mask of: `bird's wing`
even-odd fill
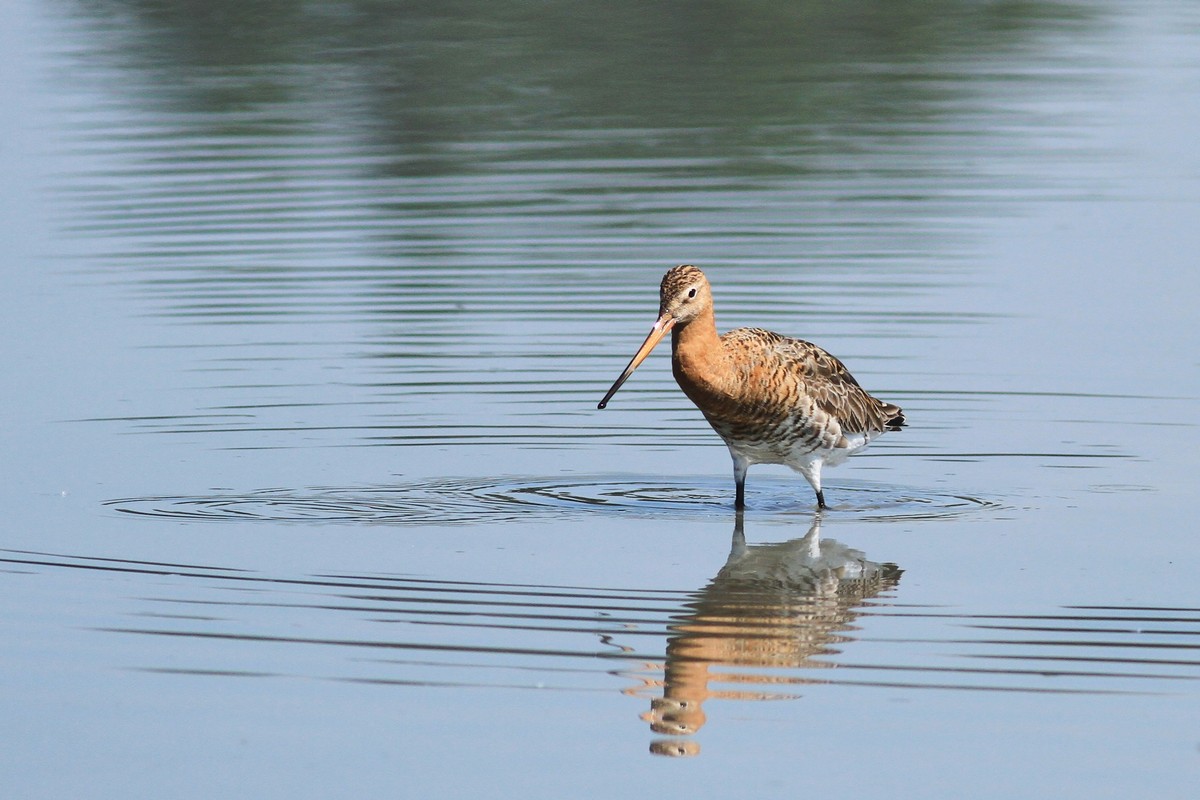
[[[785,337],[763,329],[741,328],[726,333],[722,338],[764,361],[770,361],[778,367],[775,371],[780,380],[794,383],[794,391],[780,393],[779,397],[807,395],[816,407],[836,418],[845,432],[853,433],[887,430],[904,424],[903,413],[899,407],[876,399],[864,390],[840,360],[820,347],[807,341]]]

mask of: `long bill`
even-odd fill
[[[656,322],[645,340],[622,373],[596,407],[603,410],[613,396],[660,341],[676,324],[676,319],[668,313],[664,313]]]

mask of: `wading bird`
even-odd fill
[[[689,264],[671,268],[661,281],[659,317],[645,341],[598,405],[601,410],[668,331],[672,336],[672,370],[677,383],[727,445],[733,459],[737,509],[745,508],[745,478],[751,463],[784,464],[803,475],[815,490],[818,508],[827,508],[821,486],[822,466],[839,464],[884,432],[905,426],[902,408],[874,398],[861,387],[840,360],[814,344],[756,328],[737,328],[718,336],[710,284],[700,269]]]

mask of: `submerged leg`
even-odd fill
[[[745,508],[745,481],[750,461],[733,454],[734,466],[735,490],[735,509],[742,510]]]
[[[824,497],[821,485],[821,470],[823,463],[823,459],[815,459],[806,464],[793,467],[802,474],[810,484],[816,493],[817,505],[818,510],[825,510],[827,507]]]

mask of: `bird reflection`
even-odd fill
[[[737,513],[730,555],[719,572],[671,625],[661,681],[646,681],[647,685],[663,691],[642,717],[655,733],[676,737],[692,736],[705,724],[704,704],[708,699],[759,700],[786,699],[797,695],[782,693],[779,688],[821,682],[776,670],[827,668],[835,665],[818,657],[839,653],[835,646],[854,639],[846,634],[864,601],[897,585],[902,571],[896,565],[870,562],[862,552],[820,536],[821,516],[817,513],[806,536],[783,543],[746,546],[743,514]],[[652,742],[651,751],[659,755],[687,756],[699,753],[699,743],[692,739],[672,738]]]

